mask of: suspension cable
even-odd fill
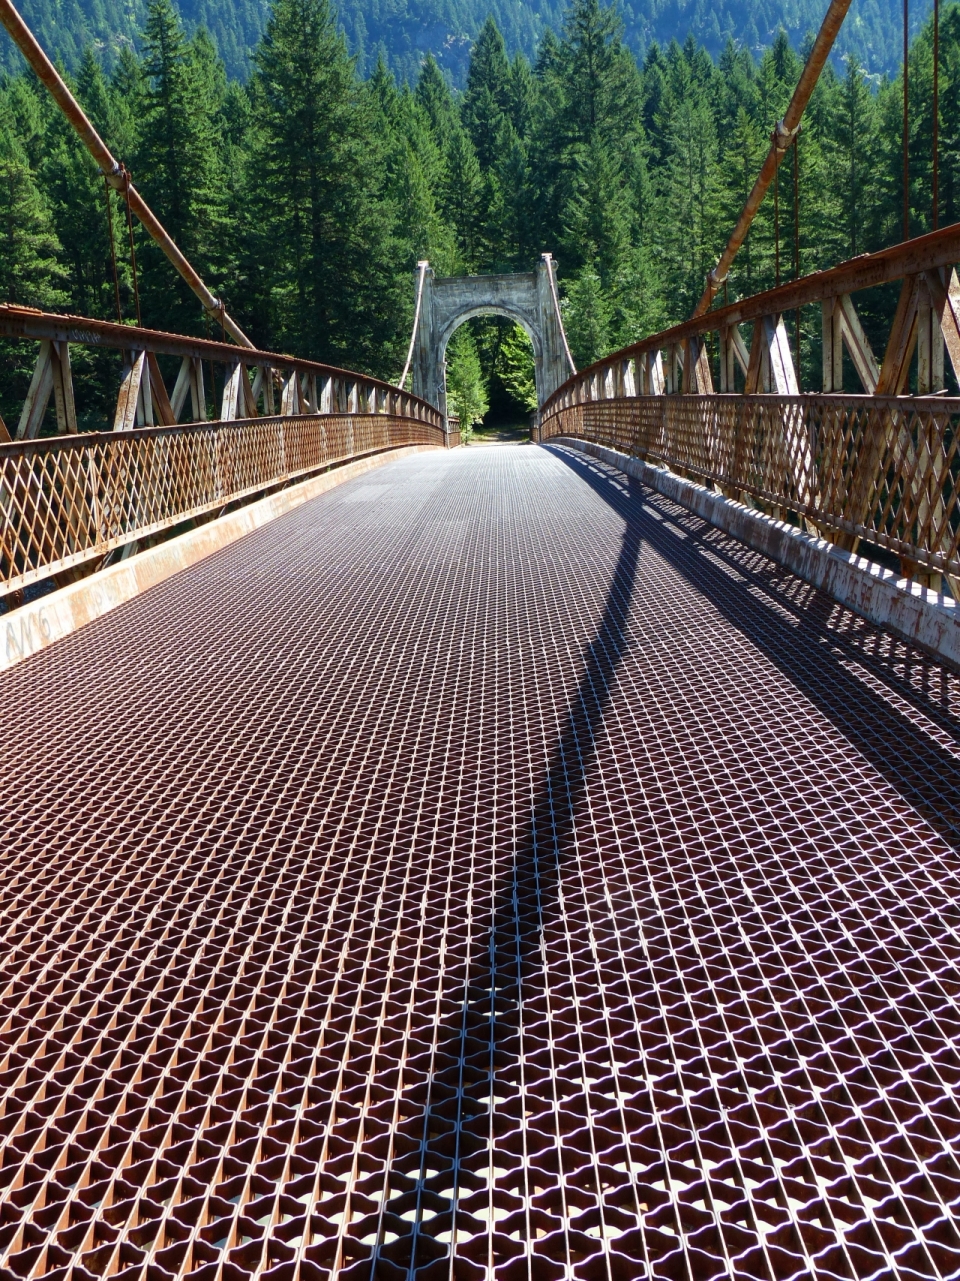
[[[910,237],[910,226],[909,157],[909,32],[908,28],[909,12],[909,0],[903,0],[903,124],[902,155],[903,173],[903,239],[907,241]]]
[[[138,327],[142,327],[142,322],[138,283],[138,277],[135,248],[133,224],[129,198],[130,184],[130,178],[129,171],[123,166],[122,173],[124,183],[125,201],[130,250],[135,306]]]
[[[109,182],[104,174],[104,185],[111,258],[115,306],[117,318],[117,323],[122,323],[122,315],[120,297],[113,216]]]
[[[794,254],[793,269],[794,279],[800,279],[800,222],[799,145],[800,130],[799,129],[793,143],[793,182],[794,190],[793,201],[794,223]],[[802,390],[801,310],[798,306],[795,312],[795,341],[797,353],[797,376],[798,390]]]
[[[132,183],[123,179],[121,165],[111,153],[16,9],[12,0],[0,0],[0,20],[40,80],[46,87],[113,188],[121,192],[146,231],[154,240],[199,300],[204,309],[212,315],[217,315],[219,303],[173,241]],[[254,346],[232,318],[226,316],[226,329],[239,345],[250,348]]]
[[[708,274],[703,293],[693,313],[695,317],[707,312],[744,240],[776,171],[799,124],[802,115],[821,73],[850,4],[850,0],[830,0],[830,4],[784,116],[777,126],[777,139],[771,147],[716,267]]]
[[[554,277],[552,255],[545,252],[542,257],[546,265],[556,317],[565,352],[572,374],[576,374],[577,370],[571,354],[563,324],[559,301]]]
[[[413,328],[405,364],[397,386],[403,389],[413,356],[420,316],[425,276],[429,264],[428,260],[420,260],[418,264],[419,274]]]
[[[939,0],[934,0],[933,13],[933,96],[932,145],[932,230],[937,230],[939,223],[939,58]]]
[[[775,284],[778,288],[781,282],[780,255],[779,212],[779,166],[774,174],[774,237],[775,259]],[[773,139],[775,146],[777,141],[777,136],[774,132]]]

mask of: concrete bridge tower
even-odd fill
[[[544,253],[536,269],[532,272],[437,278],[430,267],[426,268],[421,301],[421,310],[413,351],[413,391],[436,406],[446,417],[445,357],[447,346],[455,330],[468,319],[481,315],[503,315],[520,325],[530,337],[534,353],[536,389],[539,407],[574,371],[567,354],[557,310],[556,266],[550,254]]]

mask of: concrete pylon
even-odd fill
[[[533,346],[538,407],[573,373],[567,357],[553,298],[550,273],[555,275],[556,265],[549,254],[544,254],[533,272],[437,278],[430,267],[425,273],[420,316],[413,352],[413,392],[435,405],[446,417],[445,359],[447,346],[454,332],[465,321],[477,315],[502,315],[518,323],[530,337]]]

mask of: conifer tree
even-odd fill
[[[497,241],[497,251],[490,255],[492,261],[501,263],[505,268],[512,270],[526,270],[538,254],[535,226],[531,217],[531,192],[527,149],[510,121],[504,117],[499,131],[498,144],[499,159],[495,170],[498,192],[498,199],[495,211],[496,222],[491,217],[487,234],[488,241]]]
[[[960,111],[955,108],[960,99],[960,6],[953,4],[942,14],[940,38],[940,85],[941,103],[953,104],[953,108],[945,111],[941,108],[940,123],[940,225],[948,225],[960,221]]]
[[[461,270],[474,271],[479,263],[482,222],[481,217],[481,202],[483,190],[483,179],[473,145],[465,129],[457,123],[451,133],[446,152],[445,179],[441,195],[443,208],[453,227]]]
[[[170,234],[205,279],[215,288],[226,274],[227,215],[224,174],[221,166],[218,89],[223,83],[209,39],[202,31],[188,44],[171,0],[151,0],[144,38],[143,88],[134,178]],[[143,312],[145,320],[156,326],[197,333],[203,322],[196,300],[152,241],[140,237]]]
[[[410,270],[420,258],[428,258],[438,273],[446,274],[456,269],[455,236],[449,222],[441,216],[439,205],[446,175],[444,158],[426,112],[406,86],[400,92],[385,66],[378,64],[370,85],[379,115],[379,129],[385,154],[385,194],[395,207],[397,219],[395,229],[399,242],[399,252]]]
[[[489,403],[476,344],[469,323],[461,325],[454,333],[447,346],[446,359],[446,388],[448,412],[456,415],[459,419],[462,440],[469,440],[473,427],[481,422],[489,407]]]
[[[33,175],[26,152],[8,123],[0,123],[0,301],[54,310],[64,303],[67,295],[62,289],[63,271],[58,258],[60,250],[47,202]],[[2,341],[0,345],[0,411],[8,425],[15,422],[29,385],[36,348],[23,342]]]
[[[766,149],[758,128],[745,107],[741,105],[732,126],[728,132],[723,155],[722,171],[725,179],[724,185],[718,194],[718,211],[723,227],[733,227],[752,188]],[[740,294],[748,294],[758,291],[762,265],[757,256],[758,237],[749,234],[733,267],[730,282]],[[769,220],[768,208],[762,205],[757,217],[761,223]]]
[[[718,214],[718,187],[717,142],[714,120],[707,104],[690,95],[679,104],[670,122],[669,135],[670,154],[664,176],[661,241],[664,258],[666,292],[671,304],[671,320],[678,321],[688,315],[702,292],[705,276],[712,266],[723,239],[723,229]]]
[[[501,120],[509,117],[512,103],[511,70],[502,36],[492,17],[488,17],[472,50],[466,88],[462,108],[462,118],[476,150],[481,169],[487,171],[494,167],[498,158],[496,147]]]
[[[64,274],[58,259],[61,248],[56,236],[48,204],[36,181],[24,149],[8,126],[0,124],[0,297],[5,301],[43,308],[55,308],[67,300],[62,287]]]
[[[515,324],[506,333],[501,344],[499,356],[499,375],[505,387],[519,407],[529,413],[535,411],[538,405],[533,348],[529,337],[521,327]]]
[[[640,85],[635,61],[622,42],[622,23],[613,6],[602,6],[599,0],[573,0],[564,25],[565,118],[567,137],[572,144],[587,145],[597,131],[610,147],[616,150],[637,130],[640,114]]]
[[[837,258],[853,257],[867,249],[877,166],[875,126],[876,103],[867,86],[860,66],[855,57],[848,60],[847,73],[837,94],[833,143],[835,164],[830,167],[836,178],[839,188],[836,201],[836,228],[843,233],[834,237]]]
[[[568,287],[563,307],[564,327],[577,368],[584,368],[611,350],[611,307],[598,274],[589,266],[584,268]]]
[[[572,195],[565,212],[567,222],[564,241],[565,259],[573,266],[588,265],[596,272],[605,288],[610,290],[631,254],[633,223],[630,192],[624,183],[619,164],[599,135],[595,135],[580,151]]]
[[[415,94],[417,102],[426,115],[438,146],[445,149],[449,142],[451,134],[459,122],[456,107],[449,87],[432,55],[428,55],[423,64],[417,82]]]
[[[523,53],[517,53],[511,62],[508,88],[509,94],[508,116],[518,138],[524,142],[529,140],[535,90],[535,83],[530,65]]]
[[[39,174],[60,248],[70,309],[77,314],[116,319],[106,200],[110,200],[114,221],[120,217],[120,206],[114,192],[106,187],[99,169],[60,113],[50,122],[46,153]],[[88,51],[81,68],[81,79],[76,88],[81,101],[94,117],[103,121],[108,115],[108,90],[99,65]]]
[[[399,275],[392,234],[393,212],[382,193],[382,144],[376,133],[373,103],[359,82],[327,0],[276,0],[257,57],[253,89],[255,137],[251,162],[258,195],[251,203],[261,264],[260,299],[278,343],[300,354],[392,375],[413,303],[407,301],[408,281]]]

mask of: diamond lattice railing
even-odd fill
[[[762,396],[665,396],[601,398],[550,410],[538,431],[542,440],[568,435],[600,443],[717,484],[726,492],[806,517],[833,542],[839,535],[860,538],[932,570],[960,575],[960,401],[948,399],[846,397],[809,395],[794,397]]]
[[[221,422],[0,444],[0,591],[13,591],[85,562],[96,560],[118,546],[146,537],[346,459],[401,445],[446,443],[442,427],[416,419],[384,414],[344,414]]]

